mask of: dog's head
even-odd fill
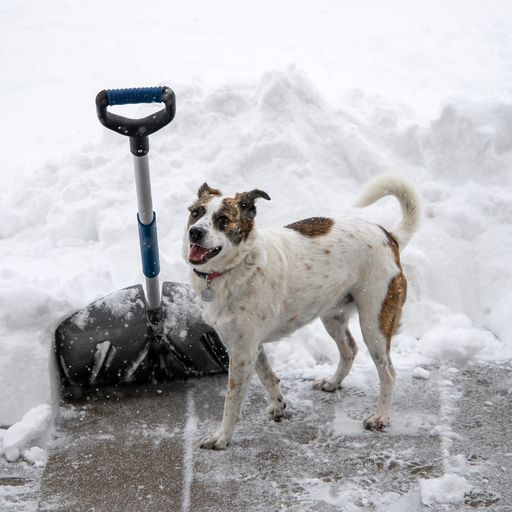
[[[184,240],[184,258],[201,272],[223,271],[231,264],[236,261],[238,255],[244,252],[242,249],[253,231],[256,212],[255,202],[257,198],[271,199],[266,192],[256,189],[249,192],[238,193],[233,197],[225,197],[219,190],[211,188],[205,183],[199,188],[197,200],[189,207],[190,214]]]

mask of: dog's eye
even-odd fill
[[[229,219],[228,218],[224,216],[220,216],[217,220],[218,223],[221,228],[225,228],[229,223]]]
[[[196,210],[192,210],[190,214],[192,216],[190,217],[197,218],[199,215],[199,210],[195,209]]]

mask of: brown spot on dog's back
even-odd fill
[[[285,226],[285,228],[294,230],[305,236],[313,238],[325,235],[329,233],[334,223],[333,218],[317,217],[313,217],[304,219]]]

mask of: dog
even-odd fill
[[[420,199],[413,187],[400,177],[381,176],[367,184],[356,206],[365,207],[388,195],[396,196],[402,209],[402,221],[391,233],[379,225],[356,218],[311,217],[277,229],[255,229],[256,200],[271,200],[267,192],[257,189],[227,197],[205,183],[198,189],[197,200],[192,204],[184,238],[183,257],[190,266],[193,287],[202,298],[206,321],[216,330],[229,352],[229,375],[222,422],[217,431],[201,441],[201,448],[222,450],[229,445],[254,369],[272,399],[266,411],[269,418],[279,422],[287,406],[280,391],[278,378],[273,371],[264,350],[264,344],[279,340],[319,317],[339,349],[340,361],[332,377],[315,381],[314,387],[327,392],[335,392],[349,372],[359,349],[347,326],[351,314],[357,309],[363,338],[377,369],[380,381],[380,393],[376,410],[363,421],[367,429],[382,429],[388,425],[395,373],[390,356],[391,339],[398,329],[402,308],[406,299],[407,283],[400,261],[400,249],[406,245],[419,225],[421,214]]]

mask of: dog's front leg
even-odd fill
[[[244,399],[254,370],[258,352],[257,347],[252,348],[240,342],[236,347],[230,348],[230,358],[229,367],[228,384],[224,407],[223,419],[219,429],[213,434],[203,439],[200,444],[201,448],[223,450],[230,443],[241,408]]]
[[[280,379],[274,373],[266,354],[263,346],[260,347],[256,364],[256,372],[260,380],[270,394],[271,400],[271,404],[267,407],[266,412],[267,416],[274,421],[279,422],[283,416],[286,408],[286,404],[281,393],[279,386]]]

